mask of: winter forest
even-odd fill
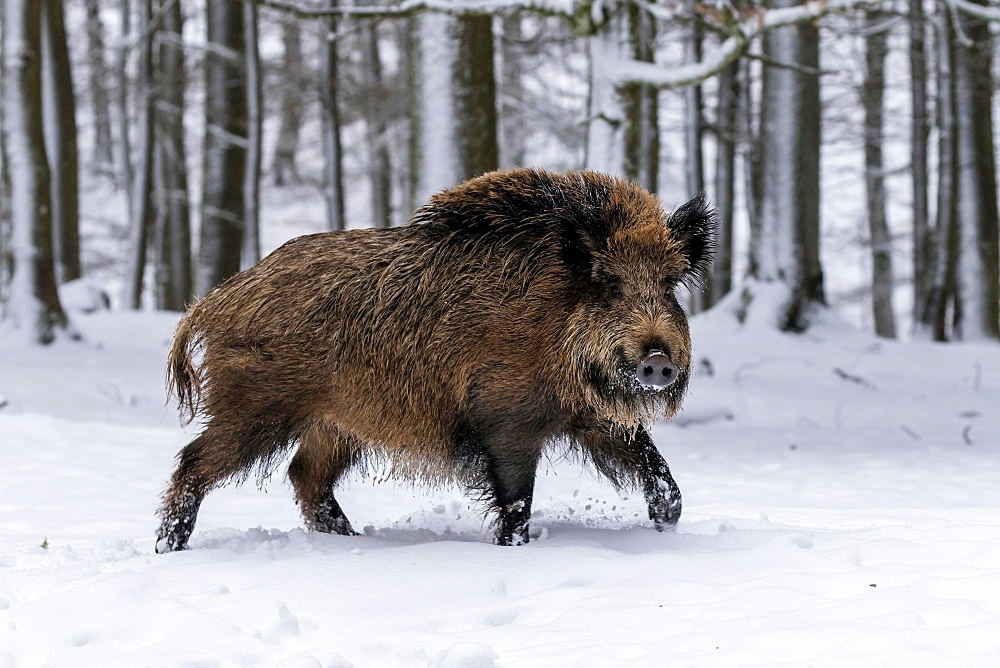
[[[990,665],[1000,653],[1000,228],[994,120],[1000,5],[993,0],[235,0],[0,0],[0,667],[44,665],[743,665],[748,663]],[[293,237],[330,230],[402,226],[432,194],[489,171],[525,166],[559,171],[589,169],[629,179],[656,194],[668,212],[704,191],[718,213],[714,260],[700,285],[680,288],[695,347],[690,393],[680,414],[650,431],[684,493],[684,513],[675,533],[653,532],[641,493],[617,488],[565,453],[547,453],[539,465],[530,545],[493,547],[483,509],[458,486],[429,487],[393,480],[389,469],[350,476],[339,496],[360,537],[305,531],[281,464],[259,483],[227,486],[206,500],[188,551],[154,555],[155,512],[177,453],[200,425],[178,425],[162,385],[173,328],[186,308]]]

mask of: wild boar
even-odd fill
[[[377,462],[391,464],[391,475],[433,483],[456,481],[480,496],[494,514],[497,545],[526,544],[537,464],[546,445],[561,444],[579,453],[619,489],[641,488],[657,530],[675,526],[681,512],[681,493],[646,429],[653,420],[675,415],[688,385],[692,356],[688,322],[674,289],[702,274],[710,257],[715,215],[702,194],[667,215],[655,196],[632,183],[595,172],[553,173],[533,168],[491,172],[433,196],[406,227],[312,234],[289,241],[253,267],[231,278],[190,308],[178,326],[168,362],[168,384],[188,418],[202,417],[204,430],[181,451],[159,515],[158,553],[185,548],[205,493],[230,480],[243,481],[255,469],[266,476],[297,443],[287,472],[307,527],[320,532],[355,534],[333,491],[346,472]]]

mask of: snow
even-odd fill
[[[72,314],[86,342],[59,341],[47,348],[0,340],[0,666],[269,665],[297,666],[718,665],[757,664],[994,665],[1000,646],[1000,352],[996,345],[899,343],[875,340],[825,314],[805,336],[779,335],[762,316],[739,325],[727,304],[692,321],[698,371],[684,412],[652,432],[684,494],[685,510],[676,532],[654,532],[639,493],[622,498],[608,484],[556,453],[540,467],[529,545],[505,549],[489,543],[480,508],[460,491],[354,479],[339,497],[362,537],[321,535],[304,532],[281,468],[263,490],[227,487],[207,497],[188,552],[153,554],[154,512],[176,453],[193,435],[163,402],[163,363],[176,315],[103,311]]]

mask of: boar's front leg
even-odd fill
[[[682,509],[682,499],[680,490],[672,476],[667,463],[659,452],[646,429],[640,425],[634,432],[623,426],[605,423],[587,425],[574,431],[572,437],[586,452],[600,472],[606,476],[620,489],[635,485],[643,491],[648,507],[649,516],[657,530],[673,529],[678,522]]]
[[[497,519],[494,542],[502,546],[526,544],[530,541],[528,533],[536,471],[544,440],[536,435],[526,433],[518,429],[489,427],[478,430],[474,437],[463,439],[458,448],[458,456],[467,472],[467,478],[470,489],[478,492],[497,514]]]

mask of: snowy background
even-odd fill
[[[192,437],[164,402],[163,363],[176,316],[162,313],[72,313],[85,340],[43,348],[0,345],[0,666],[277,665],[293,666],[686,665],[996,665],[1000,652],[1000,355],[998,346],[901,343],[877,340],[828,315],[805,336],[778,334],[765,322],[738,324],[726,304],[693,320],[698,370],[684,412],[652,432],[685,495],[685,510],[676,534],[654,532],[639,496],[620,498],[608,484],[556,455],[542,462],[532,524],[537,540],[520,548],[493,547],[480,509],[456,489],[434,490],[354,478],[339,497],[361,538],[305,533],[281,467],[265,487],[225,488],[206,499],[188,552],[153,555],[154,512],[177,450]]]

